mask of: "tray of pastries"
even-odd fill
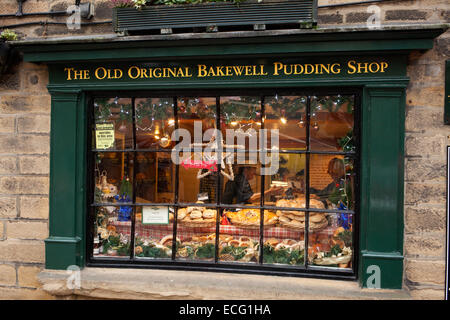
[[[292,229],[299,231],[304,231],[305,227],[306,216],[304,211],[277,210],[276,214],[278,218],[280,226]],[[327,214],[319,212],[309,212],[309,231],[315,231],[320,230],[328,226]],[[283,199],[277,201],[275,205],[279,207],[294,208],[305,208],[305,199],[296,198],[291,200]],[[310,199],[310,208],[323,209],[325,208],[323,203],[321,201],[314,199]]]
[[[180,224],[184,226],[193,227],[211,227],[215,225],[216,221],[217,214],[217,210],[203,207],[199,206],[192,206],[185,208],[180,208],[178,211],[177,219]],[[196,202],[200,204],[202,202]]]
[[[260,228],[260,209],[248,209],[243,209],[235,212],[231,211],[227,211],[225,214],[232,224],[238,226],[242,228]],[[276,214],[270,211],[266,210],[264,213],[264,227],[271,226],[275,226],[278,221],[278,218]]]

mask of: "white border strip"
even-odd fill
[[[446,273],[445,278],[446,276],[445,289],[445,299],[448,300],[449,286],[449,251],[450,247],[449,236],[450,231],[449,224],[450,216],[449,218],[450,212],[450,163],[449,165],[450,159],[450,146],[447,146],[447,205],[446,234],[446,242],[447,240],[446,247]]]

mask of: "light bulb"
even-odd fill
[[[239,123],[237,121],[233,121],[230,123],[231,126],[235,126]]]
[[[171,126],[175,124],[175,120],[173,119],[169,119],[168,121],[168,125]]]
[[[167,134],[166,134],[162,137],[161,138],[159,143],[161,146],[161,147],[165,148],[170,145],[171,140],[170,139],[169,135]]]
[[[301,128],[304,128],[305,126],[305,121],[301,120],[298,122],[298,126]]]
[[[319,130],[319,126],[317,122],[314,122],[313,127],[314,130],[318,131]]]
[[[282,124],[286,124],[287,123],[287,119],[285,117],[281,117],[280,120]]]

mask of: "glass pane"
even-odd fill
[[[133,154],[125,152],[102,152],[94,154],[95,168],[95,186],[94,203],[112,202],[131,202],[133,198],[133,184],[132,180],[133,174]]]
[[[259,259],[260,217],[260,209],[252,209],[232,209],[224,210],[221,221],[219,241],[219,261],[224,262],[235,262],[258,263]],[[274,214],[265,216],[265,221],[272,221],[267,224],[271,224],[276,217]]]
[[[172,252],[173,232],[174,208],[161,206],[162,207],[136,207],[135,240],[135,257],[140,258],[165,259],[171,259]],[[167,219],[167,222],[162,220]],[[150,217],[146,216],[150,214]]]
[[[226,145],[230,148],[242,148],[246,150],[257,150],[258,146],[259,129],[261,128],[261,101],[260,97],[237,96],[230,96],[228,97],[220,97],[221,119],[221,130]],[[244,163],[238,162],[239,165]]]
[[[105,207],[95,207],[95,223],[94,234],[93,257],[129,257],[130,253],[130,242],[131,226],[132,206],[107,206]]]
[[[274,161],[278,160],[278,169],[271,175],[265,177],[265,205],[284,207],[304,207],[305,195],[305,176],[306,156],[298,154],[279,154],[278,159],[273,159]],[[277,167],[276,163],[271,163],[272,166]]]
[[[179,192],[178,196],[179,202],[190,203],[194,203],[201,200],[204,203],[216,203],[217,183],[217,172],[209,171],[205,169],[190,168],[180,165],[179,168]]]
[[[112,149],[121,150],[133,148],[133,135],[132,112],[132,103],[130,98],[119,98],[106,99],[102,99],[98,98],[94,100],[94,113],[93,144],[93,148],[103,150]]]
[[[192,206],[178,209],[178,215],[177,238],[179,236],[180,244],[177,250],[177,259],[186,260],[191,260],[214,261],[215,251],[215,236],[217,213],[217,209],[202,207],[200,202],[198,206]]]
[[[294,265],[304,265],[304,223],[299,220],[301,217],[297,211],[297,215],[290,215],[289,217],[284,213],[278,216],[279,219],[286,217],[290,219],[290,221],[298,221],[302,223],[297,226],[289,222],[289,228],[285,224],[278,227],[270,228],[266,228],[264,234],[263,259],[263,263],[268,264]]]
[[[233,181],[230,176],[222,175],[223,186],[222,189],[223,190],[221,202],[225,204],[243,204],[260,205],[261,191],[261,186],[260,165],[250,165],[252,164],[244,165],[246,164],[241,165],[235,164],[232,169],[234,173]]]
[[[135,100],[136,110],[136,143],[138,149],[157,149],[170,148],[174,146],[174,143],[171,139],[171,135],[175,127],[173,98],[139,98]]]
[[[278,148],[289,150],[302,150],[306,149],[306,107],[307,97],[303,96],[276,96],[265,97],[264,103],[265,105],[265,113],[264,128],[268,130],[268,147],[272,147],[271,140],[271,130],[278,129],[279,131],[279,137]]]
[[[136,203],[144,203],[148,202],[153,203],[174,203],[175,167],[172,161],[170,153],[162,152],[144,152],[142,153],[136,153]]]
[[[326,208],[335,209],[343,209],[354,210],[354,182],[356,173],[353,160],[347,157],[330,155],[311,155],[310,164],[310,186],[311,198],[315,198],[321,200],[326,206]]]
[[[308,249],[309,263],[313,265],[329,267],[348,268],[352,268],[353,254],[353,234],[352,230],[353,216],[345,213],[339,214],[328,213],[329,226],[320,230],[310,231],[309,238],[309,247]],[[314,218],[311,216],[310,220]]]
[[[311,150],[354,151],[353,127],[354,125],[354,96],[348,95],[336,95],[334,96],[315,96],[311,97],[310,139],[311,143]]]
[[[212,132],[210,131],[204,137],[204,135],[207,130],[216,128],[216,97],[184,97],[177,100],[179,128],[182,129],[186,129],[190,133],[191,139],[190,143],[197,143],[201,144],[195,146],[199,147],[202,143],[206,143],[212,138]],[[197,127],[198,132],[195,131]]]

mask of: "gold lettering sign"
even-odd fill
[[[215,65],[199,64],[192,66],[168,67],[170,66],[146,67],[135,65],[131,66],[125,69],[117,68],[108,68],[103,66],[99,66],[91,70],[87,69],[77,69],[68,67],[64,69],[67,81],[78,80],[88,80],[92,78],[99,80],[116,80],[126,78],[130,80],[145,79],[188,78],[231,78],[248,77],[285,76],[293,77],[302,75],[306,76],[315,75],[331,75],[383,74],[389,67],[389,63],[385,61],[365,61],[349,60],[345,63],[336,62],[318,63],[306,63],[288,64],[278,61],[271,64],[229,65]]]

